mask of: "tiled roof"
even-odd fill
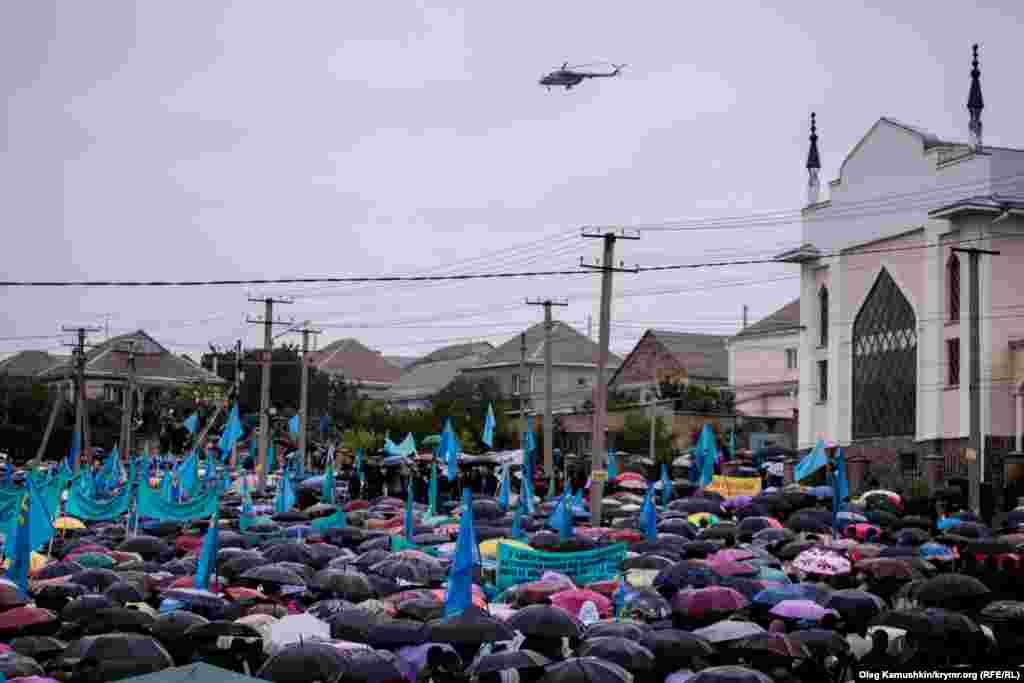
[[[735,337],[740,338],[750,337],[768,334],[774,334],[799,330],[801,325],[800,310],[800,300],[796,299],[768,316],[740,331]]]
[[[452,382],[462,369],[478,365],[483,359],[486,354],[470,353],[455,358],[417,363],[405,372],[389,391],[389,395],[396,400],[410,400],[432,396]],[[493,349],[490,344],[484,344],[487,350]]]
[[[409,367],[414,367],[418,365],[443,361],[448,361],[455,360],[469,356],[485,356],[494,350],[494,346],[487,342],[477,342],[448,346],[440,348],[417,360]]]
[[[552,364],[575,364],[597,365],[599,353],[599,345],[588,337],[564,322],[555,320],[552,331]],[[516,364],[520,362],[521,352],[521,339],[519,334],[495,349],[484,358],[480,365]],[[526,358],[528,362],[544,362],[545,323],[541,322],[526,330]],[[609,353],[608,366],[613,367],[619,365],[622,359],[614,354]]]
[[[417,357],[397,356],[385,355],[384,358],[387,362],[401,369],[406,370],[418,361],[421,360]]]
[[[68,357],[56,356],[44,351],[29,350],[19,352],[0,361],[0,374],[15,377],[35,377],[44,371],[68,361]]]
[[[348,338],[333,342],[315,354],[314,364],[319,370],[341,376],[350,381],[357,382],[389,385],[398,380],[402,373],[402,369],[388,362],[380,353],[365,346],[355,339]]]
[[[719,335],[677,332],[661,330],[650,330],[656,339],[676,357],[689,376],[697,378],[720,378],[724,379],[728,377],[728,355],[725,345],[727,337]]]
[[[138,382],[165,383],[192,383],[225,384],[225,380],[206,370],[192,361],[172,353],[143,331],[139,331],[114,337],[91,349],[86,354],[85,374],[87,378],[123,377],[128,370],[128,354],[119,352],[126,349],[130,342],[134,342],[136,357],[136,377]],[[40,380],[57,380],[69,377],[74,370],[70,359],[41,373]]]

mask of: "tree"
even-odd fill
[[[622,438],[622,449],[631,454],[648,454],[650,447],[650,419],[639,413],[632,413],[626,416]],[[657,416],[655,420],[655,457],[657,462],[671,464],[673,440],[674,436],[663,416]]]

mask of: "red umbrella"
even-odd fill
[[[232,600],[236,602],[269,602],[270,598],[258,590],[244,587],[230,587],[225,590],[226,595]]]
[[[584,588],[601,594],[607,597],[613,597],[619,586],[619,580],[609,580],[596,582],[585,585]]]
[[[636,530],[630,529],[620,529],[622,530],[617,530],[608,535],[608,539],[613,542],[637,543],[646,540],[643,534]]]
[[[681,590],[672,599],[673,612],[682,616],[698,618],[706,616],[710,613],[727,612],[733,612],[747,607],[750,603],[745,596],[733,589],[720,586],[710,586],[705,588]]]
[[[352,512],[358,510],[369,509],[369,502],[364,500],[353,500],[348,503],[344,508],[345,512]]]
[[[183,576],[175,578],[169,585],[164,587],[164,590],[169,590],[181,588],[194,588],[196,576]],[[212,577],[209,589],[212,592],[219,592],[223,589],[218,577]]]
[[[595,591],[583,589],[576,589],[562,591],[552,596],[550,600],[553,605],[567,612],[574,617],[578,615],[584,604],[589,601],[593,603],[602,617],[608,617],[611,613],[611,600]]]
[[[877,527],[866,523],[858,523],[860,524],[851,525],[846,528],[847,535],[862,541],[875,540],[879,538],[881,534],[881,530]]]
[[[178,537],[175,542],[175,548],[178,553],[187,553],[200,550],[204,540],[203,536],[198,536],[184,535]]]
[[[0,583],[0,610],[5,610],[28,605],[31,601],[29,597],[14,583],[4,581]]]
[[[50,624],[58,625],[60,617],[55,612],[37,607],[22,606],[0,613],[0,636],[5,638],[15,634],[24,634],[23,632],[31,627],[38,627]]]

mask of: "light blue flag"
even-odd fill
[[[504,465],[501,484],[501,491],[499,499],[499,503],[503,511],[507,511],[509,506],[511,487],[510,469],[508,465]]]
[[[465,489],[463,496],[463,507],[454,557],[449,571],[444,610],[445,618],[456,616],[472,605],[472,576],[474,568],[480,565],[480,556],[473,523],[472,496],[470,489]]]
[[[552,468],[548,484],[548,490],[547,497],[548,501],[557,499],[558,494],[557,491],[557,482],[555,473]]]
[[[531,515],[534,513],[533,466],[532,468],[532,457],[528,452],[524,452],[523,457],[522,474],[521,497],[523,497],[525,491],[525,508],[526,514]]]
[[[210,590],[211,576],[214,574],[219,541],[219,510],[212,515],[209,527],[204,539],[195,576],[195,588],[203,590]]]
[[[524,487],[521,486],[517,505],[514,513],[512,530],[511,535],[513,539],[522,541],[526,539],[527,535],[522,528],[522,518],[526,511],[526,498],[524,494]]]
[[[414,501],[412,479],[410,478],[407,487],[407,497],[404,514],[404,535],[407,542],[413,543],[414,529]]]
[[[267,468],[267,473],[274,471],[275,465],[276,450],[275,445],[272,441],[268,447],[268,454],[267,458],[268,462]]]
[[[834,464],[834,474],[830,475],[833,489],[833,528],[838,528],[838,514],[846,509],[846,501],[849,496],[849,492],[848,481],[846,475],[846,467],[845,458],[841,449],[838,449]]]
[[[609,480],[614,480],[617,476],[617,462],[615,453],[613,449],[609,448],[607,467]]]
[[[190,496],[194,496],[197,491],[199,481],[198,478],[198,464],[199,458],[197,450],[193,449],[189,456],[177,467],[176,477],[182,488],[185,493]]]
[[[332,504],[336,503],[335,462],[335,447],[331,445],[326,461],[325,472],[323,479],[321,494],[321,502]]]
[[[640,514],[640,520],[639,524],[640,528],[645,534],[648,542],[654,543],[657,539],[657,520],[656,507],[654,503],[654,488],[652,483],[648,488]]]
[[[173,493],[173,478],[170,472],[165,472],[161,481],[161,496],[168,502],[172,503],[177,502],[174,498]]]
[[[526,431],[527,430],[525,443],[526,443],[525,451],[532,454],[536,451],[536,443],[533,428],[533,415],[527,415]]]
[[[241,438],[243,434],[243,429],[241,424],[239,415],[238,404],[234,403],[230,412],[220,439],[218,445],[222,460],[226,461],[235,445]]]
[[[56,515],[56,507],[45,499],[44,490],[31,482],[27,482],[25,490],[22,494],[22,504],[19,509],[27,502],[29,506],[28,517],[28,543],[30,552],[38,550],[47,544],[54,533],[52,522]],[[21,520],[19,514],[13,514],[0,529],[3,533],[5,538],[5,551],[9,560],[12,552],[16,552],[17,548],[18,528]]]
[[[730,434],[730,437],[728,447],[728,453],[731,461],[736,458],[736,450],[737,452],[735,433],[733,430]]]
[[[438,516],[438,470],[436,462],[431,465],[431,478],[429,483],[428,498],[428,509],[427,513],[428,517],[434,517]]]
[[[573,525],[572,498],[568,493],[560,499],[548,521],[549,526],[557,530],[561,541],[565,541],[573,537],[574,531]]]
[[[30,495],[26,492],[22,497],[16,520],[16,528],[11,545],[11,550],[6,552],[11,562],[5,576],[18,586],[24,593],[28,594],[28,580],[31,564],[31,533],[30,524],[32,503]]]
[[[668,475],[668,465],[662,462],[661,469],[661,485],[662,483],[661,494],[662,506],[667,506],[671,499],[672,493],[672,482]]]
[[[114,489],[119,482],[119,475],[120,471],[119,462],[120,458],[118,448],[116,445],[109,453],[104,461],[103,465],[96,477],[96,484],[98,489],[105,492]]]
[[[625,574],[619,580],[618,587],[613,596],[613,616],[618,620],[623,616],[627,595],[626,583],[627,584]]]
[[[487,413],[485,419],[482,441],[488,448],[493,448],[494,431],[496,426],[496,423],[492,404],[489,404]]]
[[[451,424],[451,419],[447,418],[441,435],[441,439],[439,447],[439,455],[447,462],[447,478],[451,481],[455,479],[457,474],[459,448],[458,441]]]
[[[702,430],[698,442],[697,449],[697,459],[699,466],[699,485],[704,488],[713,482],[714,466],[718,459],[719,455],[713,431],[709,424],[705,424]]]
[[[275,499],[275,513],[279,514],[291,510],[296,501],[296,495],[294,490],[292,481],[286,470],[280,478]]]
[[[584,490],[580,488],[576,493],[573,500],[572,506],[574,510],[578,510],[582,512],[586,512],[584,505]]]
[[[406,437],[397,447],[398,454],[404,457],[412,456],[416,454],[416,445],[414,437],[412,433],[408,433]]]
[[[65,461],[69,472],[73,472],[81,450],[81,435],[76,429],[72,435],[70,450]]]
[[[810,452],[797,464],[795,474],[795,481],[798,483],[810,477],[819,470],[825,467],[828,463],[828,459],[823,440],[819,439],[816,443],[814,449]]]
[[[198,429],[198,413],[194,413],[187,417],[184,421],[183,425],[188,432],[193,435],[197,433]]]
[[[298,435],[300,431],[300,417],[297,413],[289,419],[288,426],[289,433],[293,435]]]

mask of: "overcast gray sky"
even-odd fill
[[[970,44],[981,42],[986,143],[1022,147],[1021,2],[780,3],[542,2],[444,4],[436,2],[90,2],[33,0],[0,4],[0,83],[6,102],[0,174],[4,278],[174,279],[377,274],[569,268],[598,254],[598,242],[574,237],[581,225],[642,224],[798,208],[804,200],[807,115],[818,111],[824,177],[833,178],[843,157],[879,116],[889,115],[953,139],[965,139]],[[541,309],[519,305],[524,297],[568,297],[572,306],[557,313],[581,327],[596,308],[598,280],[584,277],[450,284],[148,290],[20,289],[0,292],[0,337],[56,334],[61,324],[101,324],[108,313],[114,333],[142,327],[177,351],[199,354],[208,343],[257,342],[260,331],[243,319],[259,312],[246,293],[301,295],[282,315],[314,320],[324,331],[320,344],[351,335],[387,353],[419,355],[450,341],[487,338],[498,343],[541,316]],[[613,347],[627,352],[646,326],[733,334],[745,302],[756,320],[796,296],[795,270],[772,265],[617,277],[613,335]],[[653,265],[776,253],[800,240],[797,224],[714,232],[648,232],[641,241],[619,244],[626,262]],[[560,63],[628,62],[622,78],[587,82],[576,89],[546,91],[536,79]],[[59,348],[60,339],[0,341],[0,354],[24,348]],[[394,325],[397,321],[417,326],[350,329],[346,325]]]

